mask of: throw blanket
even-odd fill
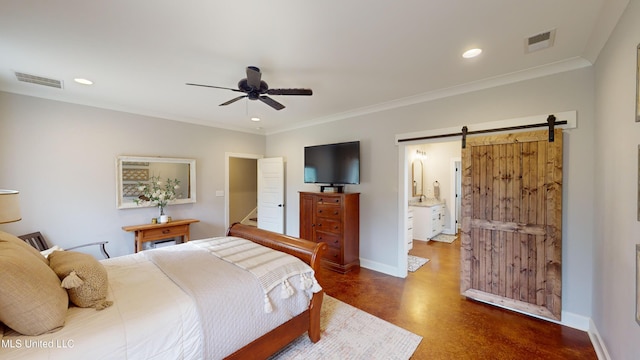
[[[257,278],[264,292],[264,311],[269,314],[274,310],[269,297],[269,292],[277,286],[281,286],[280,296],[284,299],[288,298],[296,292],[288,280],[292,277],[299,274],[300,280],[296,287],[301,290],[309,290],[314,293],[318,292],[322,289],[315,278],[313,269],[296,257],[255,243],[246,239],[235,237],[220,237],[193,241],[188,243],[207,250],[212,254],[243,269],[248,271]]]
[[[311,289],[297,292],[289,298],[282,300],[277,287],[271,294],[275,310],[271,313],[264,312],[261,307],[263,303],[264,289],[255,276],[250,272],[219,258],[201,246],[188,243],[164,248],[144,251],[142,254],[154,264],[189,296],[196,306],[202,331],[202,359],[221,359],[306,310],[309,305]],[[301,275],[295,275],[290,280],[292,284],[301,282]]]

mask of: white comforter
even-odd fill
[[[206,321],[201,321],[195,302],[142,253],[102,261],[108,272],[110,285],[108,298],[114,301],[113,306],[101,311],[73,307],[69,308],[65,326],[57,332],[36,336],[23,336],[6,329],[0,345],[0,359],[63,359],[67,360],[130,359],[202,359],[206,340],[208,349],[216,351],[214,358],[221,358],[231,353],[275,327],[285,322],[308,308],[311,295],[301,290],[288,299],[282,299],[278,287],[269,293],[275,311],[271,313],[264,313],[264,292],[257,279],[247,271],[225,261],[216,258],[219,276],[191,267],[187,261],[184,266],[190,269],[194,277],[205,277],[210,280],[211,289],[210,293],[220,301],[215,313]],[[154,251],[192,251],[195,246],[188,243]],[[217,327],[204,333],[216,334],[215,338],[203,339],[202,324]],[[294,277],[291,282],[301,280]]]

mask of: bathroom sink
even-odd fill
[[[413,200],[409,201],[409,206],[417,206],[428,207],[443,204],[444,202],[435,198],[427,198],[421,201],[417,200]]]

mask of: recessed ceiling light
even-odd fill
[[[465,58],[472,58],[477,56],[481,54],[482,53],[482,49],[478,48],[473,48],[475,49],[471,49],[464,52],[462,56]]]
[[[251,117],[251,121],[258,122],[262,119],[259,118],[257,117]]]
[[[75,78],[74,81],[80,84],[87,85],[92,85],[93,83],[93,81],[87,79],[81,78]]]

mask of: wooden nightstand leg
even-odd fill
[[[142,246],[141,239],[141,233],[140,235],[137,231],[135,235],[135,253],[139,252]]]

